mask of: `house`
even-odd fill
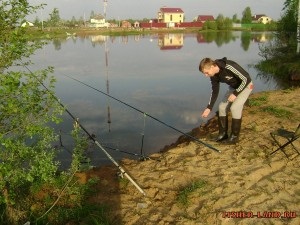
[[[214,21],[215,20],[213,16],[211,15],[198,15],[198,17],[194,19],[195,21],[205,23],[207,21]]]
[[[128,21],[122,21],[121,23],[121,27],[124,28],[131,28],[132,26],[130,22]]]
[[[23,23],[22,22],[21,27],[34,27],[34,24],[28,21],[27,21]]]
[[[184,13],[182,9],[178,8],[175,8],[161,7],[158,13],[158,22],[161,23],[166,23],[167,25],[167,27],[175,27],[176,25],[176,24],[184,22]]]
[[[90,27],[100,28],[109,27],[109,23],[106,22],[104,17],[101,15],[96,15],[90,19]]]
[[[252,22],[255,23],[260,23],[267,24],[271,22],[272,20],[271,18],[263,14],[259,14],[261,15],[256,15],[252,16]]]
[[[134,28],[140,28],[140,23],[137,21],[135,21],[134,24]]]

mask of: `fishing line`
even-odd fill
[[[119,148],[113,148],[113,147],[102,144],[102,145],[104,148],[118,152],[124,153],[130,155],[136,156],[141,158],[144,159],[149,159],[159,161],[161,160],[157,159],[147,156],[146,158],[145,155],[134,153],[118,149]],[[59,136],[60,146],[67,150],[67,152],[71,154],[72,156],[72,152],[67,149],[63,144],[62,137],[61,138],[62,133],[60,129],[59,134]],[[64,135],[70,135],[71,137],[71,134],[68,134],[64,133]]]
[[[143,153],[144,140],[145,132],[146,118],[146,114],[144,114],[144,119],[143,128],[143,132],[141,133],[142,137],[141,144],[140,154],[142,155],[143,158],[141,159],[145,159],[145,157],[143,157],[144,154]]]
[[[146,196],[146,194],[139,186],[127,173],[112,157],[105,149],[94,137],[94,136],[89,133],[81,123],[79,123],[78,118],[75,118],[75,117],[55,95],[40,81],[26,65],[23,66],[36,78],[36,79],[45,89],[64,109],[69,115],[70,117],[74,119],[75,122],[88,136],[104,153],[111,161],[121,172],[122,175],[126,176],[129,181],[145,196]]]
[[[135,107],[125,102],[110,95],[94,87],[68,75],[62,74],[62,75],[67,77],[88,87],[94,90],[111,98],[141,113],[164,125],[172,129],[197,142],[219,153],[221,153],[222,152],[211,145],[200,140],[170,125],[162,121]]]

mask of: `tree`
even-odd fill
[[[38,17],[36,17],[33,23],[34,23],[35,26],[39,26],[41,22]]]
[[[235,23],[239,23],[240,22],[238,18],[237,14],[234,14],[232,18],[232,22]]]
[[[33,12],[36,8],[29,6],[28,1],[6,0],[0,7],[0,53],[1,57],[0,66],[0,128],[0,156],[1,160],[0,169],[0,208],[6,210],[0,214],[5,214],[2,219],[6,217],[7,223],[14,224],[19,222],[22,218],[22,213],[28,205],[24,204],[22,201],[28,192],[28,188],[34,182],[50,181],[57,170],[57,164],[54,160],[54,150],[50,145],[55,139],[55,135],[48,126],[44,126],[49,122],[58,120],[56,113],[60,111],[50,92],[45,91],[40,82],[48,81],[49,89],[53,88],[54,79],[46,77],[51,68],[35,73],[13,70],[6,70],[12,66],[28,65],[25,59],[41,46],[40,43],[29,42],[26,38],[25,29],[19,26],[29,12]]]
[[[75,26],[77,22],[75,17],[73,15],[70,23],[71,26]]]
[[[206,21],[203,25],[203,29],[208,30],[209,29],[213,30],[217,30],[218,29],[217,22],[215,21]]]
[[[4,0],[0,6],[0,144],[0,212],[1,224],[23,224],[30,218],[37,218],[44,214],[55,200],[60,192],[61,186],[55,184],[64,184],[69,178],[67,172],[57,175],[59,163],[55,160],[57,151],[53,146],[53,142],[57,140],[57,136],[49,125],[60,121],[59,117],[63,110],[61,106],[54,95],[54,89],[55,79],[49,75],[54,69],[48,68],[39,71],[31,72],[28,68],[31,62],[26,59],[44,44],[40,42],[35,42],[27,39],[26,28],[19,27],[27,15],[34,12],[39,7],[31,7],[26,0]],[[34,193],[46,187],[53,192],[47,198],[40,203],[34,199]],[[75,182],[65,195],[69,201],[73,201],[70,197],[71,193],[80,193],[74,190],[80,188]],[[79,167],[78,160],[72,163],[73,175]],[[77,205],[80,198],[71,204]]]
[[[273,74],[277,76],[286,81],[289,80],[299,80],[298,74],[300,74],[300,70],[299,55],[300,47],[297,42],[296,34],[297,26],[297,12],[299,5],[299,0],[286,0],[283,9],[284,11],[282,16],[278,23],[278,28],[277,37],[274,41],[260,47],[260,55],[265,59],[257,65],[257,68],[265,72]]]
[[[90,19],[91,19],[95,16],[95,12],[92,10],[90,15]]]
[[[219,14],[216,19],[217,26],[219,30],[226,30],[232,28],[232,21],[227,17],[225,17],[221,14]]]
[[[221,14],[219,14],[216,19],[217,26],[219,30],[221,30],[225,29],[224,25],[225,17]]]
[[[61,21],[59,13],[59,10],[56,8],[54,8],[52,12],[49,14],[50,18],[48,22],[50,26],[57,26],[59,25]]]
[[[252,21],[252,16],[250,7],[246,7],[242,14],[243,14],[242,17],[241,23],[242,22],[244,24],[251,23]]]
[[[278,25],[278,30],[282,32],[295,32],[297,31],[298,9],[299,0],[286,0],[284,4],[284,9],[283,7],[284,13],[280,19]]]

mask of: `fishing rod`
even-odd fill
[[[95,138],[95,137],[88,132],[78,120],[65,106],[43,83],[39,79],[35,77],[37,80],[45,89],[64,109],[69,115],[72,119],[73,118],[75,122],[88,136],[104,153],[111,161],[121,172],[121,176],[122,175],[126,176],[129,181],[145,196],[146,196],[146,194],[143,190],[127,173],[113,158],[105,149]],[[23,66],[33,75],[34,75],[30,69],[25,65]]]
[[[222,152],[211,145],[200,140],[170,125],[141,110],[127,103],[100,90],[94,87],[68,75],[62,74],[62,75],[67,77],[88,87],[115,100],[145,115],[162,124],[172,129],[197,142],[219,153],[221,153]]]
[[[152,157],[146,156],[144,154],[143,155],[141,150],[141,154],[135,153],[130,152],[118,149],[119,148],[114,148],[110,146],[104,145],[102,143],[102,145],[104,148],[118,152],[119,152],[130,155],[136,156],[143,160],[148,159],[159,161],[161,160],[153,158]],[[63,145],[61,135],[61,130],[59,136],[60,146],[63,147],[71,154],[71,152]],[[92,135],[95,137],[93,134]]]

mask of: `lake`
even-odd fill
[[[215,32],[200,34],[161,34],[111,37],[99,35],[82,37],[72,36],[62,40],[53,40],[36,53],[31,59],[35,64],[29,68],[33,70],[53,66],[55,70],[53,75],[57,78],[56,95],[61,101],[86,129],[91,134],[95,135],[98,143],[113,148],[106,150],[117,160],[126,157],[140,158],[140,155],[147,156],[174,142],[182,134],[163,124],[164,123],[183,132],[188,132],[204,122],[201,118],[201,113],[206,107],[210,94],[211,89],[209,79],[198,71],[198,66],[201,59],[205,57],[218,58],[226,57],[237,62],[249,72],[255,84],[254,92],[277,89],[282,87],[270,76],[262,75],[252,66],[262,59],[259,55],[259,46],[273,39],[273,34],[266,32],[236,32]],[[72,145],[70,134],[73,122],[69,115],[65,114],[63,123],[54,128],[61,131],[61,141],[65,147],[59,156],[64,165],[68,165],[71,157]],[[86,154],[91,158],[93,166],[97,166],[110,162],[98,147],[92,143]],[[226,86],[221,86],[222,94],[226,91]],[[213,111],[217,110],[218,101]]]

